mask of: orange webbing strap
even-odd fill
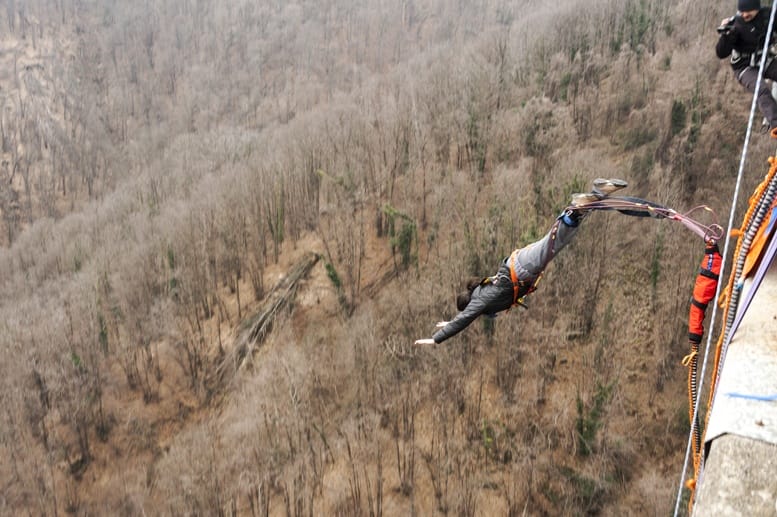
[[[517,258],[520,249],[516,249],[510,254],[509,265],[511,280],[513,287],[513,305],[521,305],[525,307],[522,301],[525,296],[535,291],[537,286],[543,275],[542,271],[531,283],[518,279],[516,270]],[[553,256],[552,251],[558,225],[554,225],[549,243],[551,251],[550,258]],[[543,269],[547,264],[545,262]]]
[[[532,293],[535,289],[543,275],[542,271],[531,282],[519,280],[516,272],[517,256],[521,249],[516,249],[511,254],[509,260],[509,266],[513,290],[513,305],[522,305],[522,298],[528,294]],[[542,270],[546,267],[548,263],[554,257],[554,246],[560,222],[558,218],[551,228],[547,245],[549,249],[546,262],[542,264]],[[539,244],[536,242],[528,246],[533,246]]]
[[[516,304],[519,298],[520,290],[520,285],[518,280],[516,271],[515,266],[517,260],[518,248],[512,252],[510,257],[509,264],[512,285],[513,287],[513,304]]]
[[[526,288],[528,283],[518,279],[516,270],[514,266],[517,260],[517,254],[520,250],[516,249],[510,256],[509,265],[511,280],[513,287],[513,305],[519,305],[525,308],[528,308],[523,302],[523,298],[528,294],[534,291],[542,276],[541,274]]]
[[[514,300],[514,304],[521,304],[523,297],[535,291],[539,283],[543,276],[545,268],[555,255],[554,247],[559,227],[561,223],[560,219],[557,219],[551,228],[547,244],[547,257],[539,273],[531,282],[518,281],[520,288],[527,287],[524,293],[516,292],[516,297]],[[515,285],[516,278],[518,277],[511,266],[511,273]],[[517,259],[517,249],[515,253],[516,261]]]

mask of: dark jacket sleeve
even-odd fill
[[[720,34],[716,46],[716,54],[719,59],[723,59],[729,57],[734,49],[735,49],[738,41],[738,27],[741,23],[741,20],[735,19],[730,28]]]
[[[483,313],[486,307],[486,301],[481,297],[473,296],[467,307],[445,326],[433,335],[434,343],[440,343],[460,332],[473,322],[475,319]]]
[[[716,54],[719,59],[723,59],[731,55],[733,49],[736,42],[736,33],[732,30],[721,34],[716,45]]]

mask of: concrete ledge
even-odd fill
[[[711,441],[701,482],[697,487],[695,503],[692,514],[697,517],[720,516],[749,516],[756,517],[765,516],[772,517],[777,516],[777,445],[749,438],[727,434]]]

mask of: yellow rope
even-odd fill
[[[691,363],[692,360],[698,356],[698,349],[694,350],[689,354],[684,357],[682,361],[682,365],[688,367]]]

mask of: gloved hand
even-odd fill
[[[419,339],[414,342],[415,345],[430,345],[435,344],[435,343],[434,339],[428,338],[424,338],[426,339]]]
[[[731,17],[723,19],[717,29],[717,32],[721,34],[726,34],[730,32],[734,24],[735,16],[731,16]]]

